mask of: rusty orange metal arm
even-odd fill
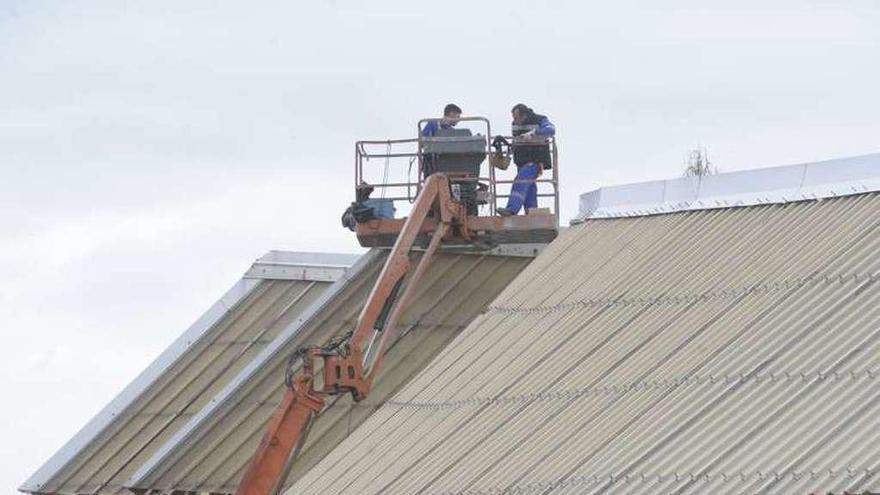
[[[267,426],[263,437],[238,487],[236,495],[267,495],[276,493],[282,480],[283,474],[292,452],[303,440],[303,435],[314,415],[320,411],[324,404],[324,398],[313,390],[311,362],[306,359],[308,371],[298,374],[286,390],[282,400],[275,410]]]
[[[350,338],[341,345],[330,348],[311,347],[303,351],[303,367],[289,382],[285,395],[271,417],[263,437],[236,491],[236,495],[275,495],[283,481],[286,468],[303,442],[310,423],[323,407],[326,397],[348,392],[357,402],[366,398],[381,366],[387,346],[394,341],[396,324],[414,295],[442,240],[451,234],[468,241],[470,236],[467,226],[466,208],[451,197],[449,180],[444,174],[434,174],[428,178],[400,232],[385,264],[359,316],[357,324]],[[404,279],[411,269],[410,252],[432,211],[434,227],[430,241],[415,270],[404,286]],[[321,387],[315,387],[315,374],[319,363],[323,364]]]

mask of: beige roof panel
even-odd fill
[[[596,219],[571,227],[518,276],[500,296],[421,371],[297,481],[287,493],[495,493],[809,493],[877,491],[880,441],[880,195],[872,193],[834,199],[612,219]]]
[[[364,302],[385,260],[385,253],[373,250],[365,258],[370,257],[315,315],[301,323],[285,342],[276,341],[277,349],[262,356],[260,365],[247,370],[230,386],[215,398],[215,404],[204,410],[162,448],[127,484],[135,489],[227,493],[233,492],[262,435],[266,422],[283,395],[283,376],[288,356],[303,344],[321,344],[352,329]],[[448,352],[445,348],[531,261],[532,257],[440,253],[433,262],[409,309],[402,315],[399,325],[401,336],[390,349],[370,397],[365,401],[355,404],[346,396],[339,398],[325,409],[312,427],[300,457],[290,474],[288,484],[297,479],[343,440],[390,396],[438,355]]]

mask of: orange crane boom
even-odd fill
[[[273,495],[280,488],[288,465],[295,457],[315,416],[320,412],[329,396],[350,393],[356,402],[367,397],[384,358],[386,347],[394,340],[396,324],[428,268],[441,241],[449,236],[467,241],[471,240],[466,207],[451,197],[449,178],[440,172],[427,178],[371,292],[359,316],[356,327],[349,337],[330,346],[302,348],[297,354],[303,361],[302,368],[294,375],[287,374],[285,395],[273,414],[262,439],[236,491],[236,495]],[[409,279],[404,284],[404,279],[411,270],[410,252],[419,235],[425,232],[425,224],[435,225],[425,252]]]

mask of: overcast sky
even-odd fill
[[[352,150],[355,139],[410,136],[416,119],[435,114],[450,100],[506,129],[511,105],[521,101],[550,116],[559,130],[564,219],[575,215],[578,194],[598,186],[678,176],[688,149],[705,145],[718,168],[727,171],[880,152],[880,4],[875,0],[711,1],[361,1],[338,0],[295,2],[0,0],[0,375],[0,491],[9,492],[42,463],[230,286],[254,259],[270,249],[359,252],[354,237],[338,225],[338,217],[351,196]]]

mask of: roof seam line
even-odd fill
[[[851,275],[823,275],[819,274],[793,278],[776,282],[765,282],[752,285],[748,287],[705,292],[700,294],[685,294],[666,296],[628,298],[618,297],[587,299],[554,305],[523,308],[503,306],[489,306],[486,310],[498,313],[536,313],[570,309],[581,307],[641,305],[657,305],[690,304],[701,301],[734,299],[746,295],[774,293],[810,284],[829,283],[860,283],[866,281],[872,281],[879,275],[872,273],[860,274],[856,273]]]
[[[645,380],[624,385],[613,385],[579,388],[550,392],[535,392],[503,397],[478,397],[452,401],[433,401],[427,402],[389,400],[384,402],[383,407],[387,406],[408,409],[456,409],[469,406],[494,405],[501,405],[521,402],[566,400],[581,397],[623,394],[633,391],[656,390],[663,390],[684,385],[692,385],[746,383],[788,383],[820,381],[830,382],[873,380],[877,374],[871,369],[841,373],[805,372],[790,372],[757,374],[745,377],[745,374],[697,376],[662,380]]]

